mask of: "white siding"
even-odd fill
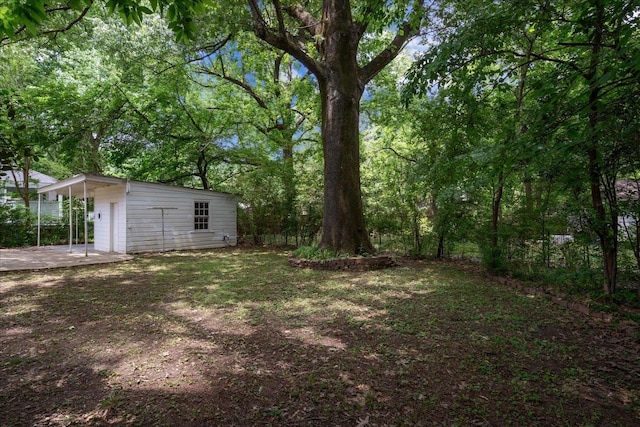
[[[126,227],[127,253],[162,251],[163,247],[162,228],[162,210],[153,208],[164,208],[164,250],[199,249],[221,247],[236,244],[236,198],[232,195],[201,190],[196,190],[157,184],[137,182],[129,182],[129,191],[126,195]],[[209,201],[209,230],[194,230],[194,201]],[[231,240],[225,240],[225,236],[230,236]]]
[[[111,225],[111,203],[117,203],[118,215],[117,234],[118,238],[114,245],[114,252],[126,253],[126,201],[124,195],[125,189],[125,185],[111,185],[109,186],[96,188],[94,198],[94,246],[96,250],[103,251],[110,251],[112,234]]]

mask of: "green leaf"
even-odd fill
[[[133,22],[137,23],[138,25],[142,25],[141,16],[141,14],[135,11],[130,13],[130,16]]]
[[[117,1],[115,0],[109,0],[106,2],[106,6],[109,13],[114,13],[116,9],[117,5]]]

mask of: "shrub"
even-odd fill
[[[490,271],[495,274],[499,274],[499,275],[507,273],[509,271],[506,259],[505,259],[503,251],[499,247],[485,246],[481,246],[480,250],[481,252],[481,259],[482,265],[486,267]]]
[[[0,247],[16,247],[34,245],[36,237],[32,225],[33,221],[32,214],[23,208],[18,208],[7,205],[0,205]]]
[[[35,246],[37,243],[37,219],[34,214],[27,211],[22,207],[15,207],[7,205],[0,205],[0,247],[14,247]],[[67,217],[62,218],[43,216],[41,223],[41,245],[52,245],[67,244],[69,241],[69,229]],[[89,222],[88,233],[88,237],[89,241],[93,241],[93,222]],[[84,227],[80,227],[78,239],[84,242]]]
[[[301,258],[315,260],[324,260],[336,258],[341,258],[346,256],[344,254],[336,253],[332,251],[324,249],[321,249],[317,246],[303,246],[293,251],[293,257],[297,258]]]

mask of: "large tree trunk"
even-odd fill
[[[352,20],[349,2],[330,0],[323,3],[323,24],[325,28],[324,55],[325,71],[319,79],[322,110],[322,139],[324,159],[324,204],[323,227],[320,246],[337,252],[358,253],[374,253],[365,225],[360,185],[360,168],[359,114],[360,102],[366,82],[361,80],[360,69],[356,60],[359,39],[358,28]]]
[[[322,110],[322,137],[324,160],[324,208],[322,236],[320,246],[339,252],[358,253],[373,253],[374,249],[371,243],[365,226],[360,186],[359,106],[362,90],[354,81],[342,81],[338,72],[331,74],[327,82],[321,82]]]

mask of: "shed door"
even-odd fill
[[[118,208],[118,203],[110,203],[110,237],[109,252],[117,252],[118,248],[119,234],[119,230],[118,223],[119,225]]]

